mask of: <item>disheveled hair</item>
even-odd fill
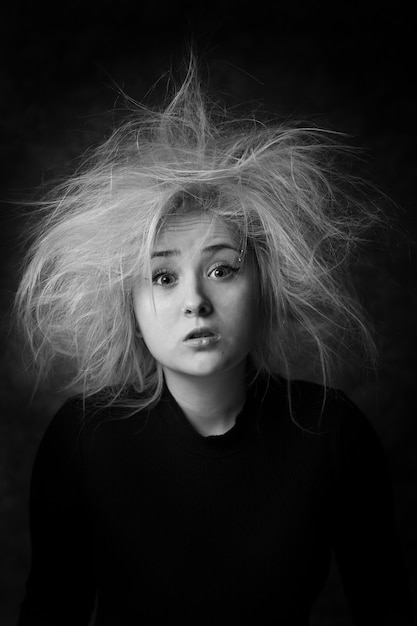
[[[151,110],[139,105],[100,147],[93,151],[74,175],[57,186],[37,207],[28,251],[14,309],[41,380],[53,371],[55,361],[63,358],[72,366],[64,389],[90,396],[104,391],[109,402],[124,402],[124,391],[133,386],[137,410],[158,401],[163,383],[162,369],[154,360],[137,332],[132,295],[138,277],[149,271],[150,254],[160,226],[169,214],[200,210],[232,227],[256,258],[260,285],[260,324],[257,343],[250,357],[256,371],[274,375],[296,376],[298,362],[313,364],[317,380],[326,384],[343,354],[356,351],[372,360],[373,344],[366,319],[348,280],[348,268],[366,231],[378,214],[356,193],[359,182],[338,167],[338,156],[344,152],[335,133],[293,124],[260,123],[254,119],[240,120],[208,103],[192,63],[186,78],[164,109]]]

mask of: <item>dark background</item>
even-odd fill
[[[416,20],[402,3],[366,4],[357,7],[352,3],[252,2],[130,2],[72,2],[30,6],[21,2],[3,3],[0,15],[0,99],[1,311],[2,350],[0,388],[2,412],[0,423],[0,624],[14,625],[29,563],[27,511],[30,472],[37,445],[50,418],[64,398],[61,394],[40,393],[30,402],[31,383],[23,367],[16,337],[10,333],[10,307],[18,280],[19,238],[23,226],[13,202],[32,195],[34,186],[71,167],[71,161],[91,144],[101,140],[114,117],[112,109],[121,105],[116,85],[134,98],[152,103],[165,93],[163,81],[151,89],[162,73],[178,68],[188,42],[192,39],[203,63],[204,74],[218,98],[233,106],[243,102],[250,108],[262,106],[280,117],[293,116],[348,133],[354,144],[365,148],[363,170],[392,199],[399,226],[392,230],[388,245],[374,245],[355,269],[356,280],[366,306],[375,321],[380,352],[378,376],[361,381],[349,371],[344,372],[339,383],[368,416],[383,441],[392,469],[398,527],[414,598],[417,606],[417,461],[415,451],[417,432],[414,404],[416,372],[417,319],[415,243],[417,226],[414,186],[416,166]],[[347,626],[351,622],[335,570],[316,608],[313,621],[315,625]]]

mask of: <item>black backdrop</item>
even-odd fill
[[[1,328],[4,347],[1,354],[0,493],[0,622],[6,626],[14,624],[29,562],[27,503],[30,471],[35,451],[44,429],[63,396],[41,393],[29,404],[30,386],[14,335],[9,333],[10,307],[18,279],[20,222],[13,201],[31,194],[31,189],[50,176],[69,168],[71,161],[91,143],[99,141],[113,119],[112,109],[121,103],[115,84],[136,99],[151,102],[165,92],[162,82],[149,91],[162,73],[178,67],[187,42],[194,41],[212,88],[229,106],[245,101],[249,107],[262,105],[278,116],[294,115],[351,134],[354,143],[366,148],[364,170],[397,205],[402,228],[410,239],[393,233],[390,247],[370,249],[365,263],[356,269],[358,285],[378,332],[381,357],[377,380],[359,381],[348,373],[339,383],[366,412],[381,437],[390,460],[395,491],[398,525],[416,603],[417,571],[416,421],[414,415],[417,304],[415,285],[416,266],[414,244],[417,228],[414,194],[415,171],[416,65],[415,19],[400,3],[357,7],[350,3],[334,3],[334,8],[302,2],[246,3],[214,0],[197,6],[198,2],[111,2],[104,1],[49,4],[16,2],[3,5],[0,14],[0,108],[1,294]],[[313,623],[334,626],[351,624],[335,571],[316,608]]]

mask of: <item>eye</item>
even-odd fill
[[[208,272],[208,276],[215,279],[222,280],[229,279],[236,275],[240,268],[241,267],[234,267],[230,265],[222,263],[217,265]]]
[[[166,287],[173,285],[177,279],[175,275],[171,272],[167,270],[159,270],[152,275],[152,283],[159,286]]]

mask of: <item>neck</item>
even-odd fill
[[[168,389],[194,428],[201,434],[205,436],[223,434],[233,427],[237,416],[242,409],[246,398],[245,379],[246,365],[244,361],[232,370],[208,377],[188,376],[180,375],[169,370],[164,371],[165,379]]]

